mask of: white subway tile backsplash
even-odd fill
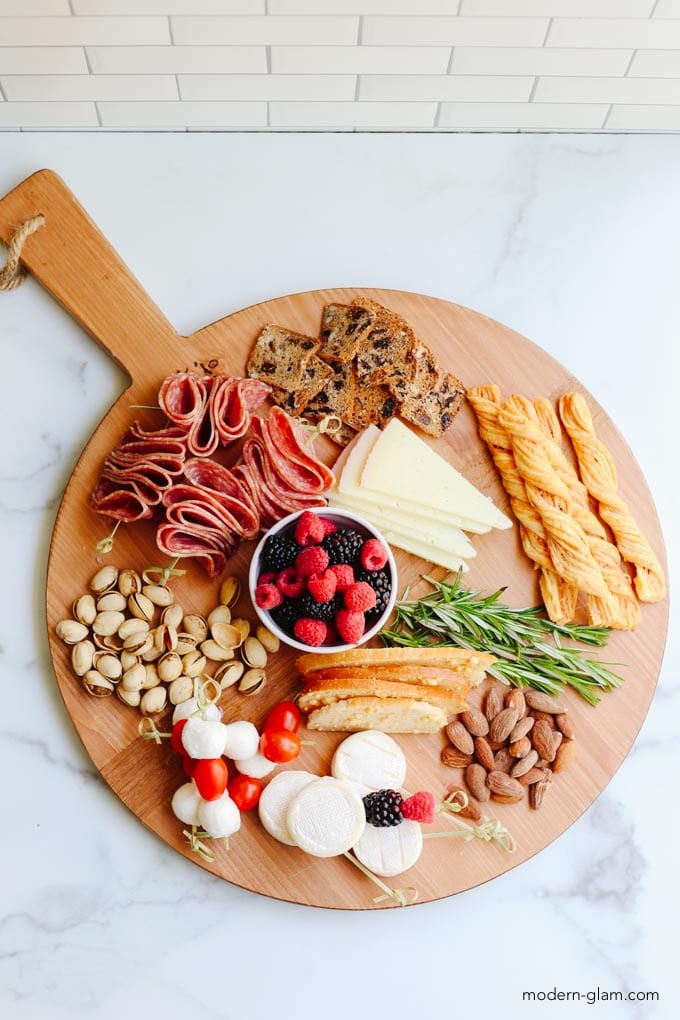
[[[172,75],[127,75],[48,75],[34,76],[25,75],[21,76],[2,76],[0,82],[8,101],[36,101],[125,100],[174,100],[179,99],[176,78]]]
[[[72,13],[69,6],[69,0],[0,0],[0,18],[7,16],[35,16],[40,15],[55,16],[62,15],[67,16]]]
[[[624,19],[567,18],[553,20],[545,46],[578,47],[601,47],[642,49],[651,48],[655,49],[680,47],[680,20],[634,19]]]
[[[464,103],[443,103],[439,123],[441,127],[502,129],[579,130],[595,129],[601,127],[609,107],[604,105],[509,103],[486,104]]]
[[[637,104],[680,104],[680,79],[626,78],[540,78],[534,96],[534,102],[547,101],[551,102]]]
[[[432,127],[436,117],[437,103],[364,103],[302,102],[298,103],[286,102],[270,103],[270,122],[273,127],[299,127],[316,128],[355,127]]]
[[[3,46],[129,44],[151,44],[171,42],[167,17],[9,17],[0,19],[0,42]]]
[[[549,23],[549,18],[466,18],[434,17],[366,17],[363,22],[362,43],[366,45],[439,45],[446,44],[456,46],[542,46]]]
[[[327,74],[317,75],[283,75],[271,74],[249,75],[235,75],[190,74],[178,76],[180,95],[183,100],[304,100],[313,95],[319,100],[354,100],[356,87],[356,76]]]
[[[360,78],[359,100],[376,101],[401,101],[405,100],[432,101],[462,101],[485,102],[528,101],[535,78],[518,76],[506,77],[484,76],[435,76],[395,75],[391,76],[365,75]]]
[[[680,77],[680,50],[645,50],[635,54],[628,73],[628,77]]]
[[[0,47],[0,74],[18,75],[23,74],[88,74],[88,68],[83,47]]]
[[[162,73],[267,73],[266,47],[208,46],[156,46],[152,47],[136,46],[122,47],[87,47],[87,54],[93,74]]]
[[[477,48],[473,47],[454,48],[451,71],[455,75],[552,75],[623,76],[632,56],[633,50],[574,49],[506,47]]]
[[[58,127],[62,128],[77,127],[96,127],[98,123],[95,105],[91,102],[5,102],[0,105],[0,128],[24,128],[33,127],[47,129]]]
[[[654,17],[659,18],[680,18],[680,0],[660,0],[654,10]]]
[[[463,15],[480,16],[514,15],[523,16],[607,17],[644,18],[649,16],[654,6],[654,0],[462,0],[459,13]]]
[[[147,14],[168,15],[220,15],[243,14],[265,14],[265,0],[71,0],[75,15],[143,15]]]
[[[414,74],[445,74],[448,66],[451,52],[450,47],[370,47],[366,46],[352,47],[296,47],[272,47],[271,52],[271,68],[273,73],[291,74],[298,73],[330,73],[369,74],[373,73]]]
[[[263,102],[102,102],[97,104],[101,117],[103,126],[139,128],[154,127],[202,127],[214,129],[227,128],[252,128],[265,127],[267,123],[267,107]]]
[[[607,129],[630,130],[670,131],[680,131],[680,106],[628,105],[614,106],[606,125]]]
[[[319,14],[394,15],[449,15],[456,12],[458,0],[267,0],[267,9],[270,14]]]
[[[274,16],[260,17],[172,17],[173,37],[177,45],[208,44],[244,45],[253,44],[276,45],[355,45],[358,39],[359,18],[355,17],[278,17]]]

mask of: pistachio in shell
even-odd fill
[[[168,688],[168,696],[171,704],[176,705],[181,704],[193,697],[193,687],[194,689],[193,679],[183,674],[171,682]]]
[[[263,625],[261,624],[256,627],[256,636],[267,652],[276,653],[280,647],[280,642],[279,638]]]
[[[225,605],[217,605],[209,614],[207,618],[207,623],[209,628],[212,628],[215,623],[231,623],[231,609]]]
[[[146,690],[151,689],[157,686],[161,683],[161,679],[158,674],[157,668],[155,663],[146,663],[144,666],[146,677],[143,687]]]
[[[99,569],[91,579],[89,585],[90,590],[96,594],[100,594],[113,589],[116,585],[118,578],[118,569],[112,565],[107,565]]]
[[[144,716],[154,715],[162,712],[167,703],[167,689],[162,686],[158,686],[145,691],[141,698],[140,705],[140,710]]]
[[[126,599],[131,595],[142,590],[142,581],[140,575],[132,569],[127,568],[120,571],[118,578],[118,590]]]
[[[268,658],[266,649],[256,637],[250,636],[245,639],[241,650],[241,654],[244,661],[248,666],[258,668],[265,668]]]
[[[216,682],[220,684],[221,689],[224,690],[238,683],[241,679],[245,670],[245,666],[243,662],[235,661],[230,662],[226,662],[221,665],[215,670],[213,678]]]
[[[110,696],[114,691],[115,685],[112,681],[105,677],[98,671],[91,669],[86,672],[82,678],[82,682],[83,686],[88,693],[95,697],[103,697]]]
[[[119,611],[111,611],[98,612],[93,622],[92,627],[93,633],[101,637],[108,637],[117,633],[118,629],[125,620],[123,613]]]
[[[154,647],[153,636],[147,631],[134,632],[125,638],[123,646],[125,650],[130,652],[140,657]]]
[[[73,671],[77,676],[82,677],[92,668],[95,651],[95,647],[92,641],[86,639],[73,645],[71,653],[71,659]]]
[[[175,628],[175,630],[179,630],[181,626],[184,615],[183,607],[177,603],[173,603],[163,609],[160,619],[161,623]]]
[[[96,604],[97,612],[114,611],[124,613],[127,603],[125,598],[117,591],[110,591],[98,597]]]
[[[208,639],[200,644],[200,649],[207,659],[214,661],[223,662],[234,658],[234,650],[231,648],[227,649],[218,644],[214,639]]]
[[[169,683],[173,681],[182,674],[182,658],[175,652],[168,652],[159,659],[157,665],[158,674],[162,682]]]
[[[84,594],[75,600],[72,609],[73,615],[77,621],[89,627],[93,622],[97,611],[95,601],[92,595],[88,594]]]
[[[89,637],[89,631],[87,626],[76,620],[67,619],[59,621],[56,626],[56,634],[66,645],[74,645],[85,640]]]
[[[93,667],[108,679],[115,683],[119,681],[122,675],[123,669],[119,656],[112,652],[100,650],[95,653],[93,659]]]
[[[141,694],[140,690],[129,690],[125,688],[120,684],[115,689],[117,697],[125,704],[131,707],[138,707],[141,701]]]
[[[164,608],[170,606],[174,601],[174,595],[170,588],[164,585],[152,584],[147,584],[142,587],[142,594],[151,601],[153,605]]]
[[[149,634],[149,624],[147,621],[132,617],[125,620],[121,624],[118,629],[118,635],[124,641],[132,634]]]
[[[232,625],[240,631],[242,637],[242,641],[245,641],[250,634],[251,626],[249,621],[243,618],[236,618],[231,621]]]
[[[196,649],[197,645],[196,639],[189,633],[180,631],[177,635],[177,644],[174,650],[181,656],[186,654],[191,651]]]
[[[208,635],[208,624],[204,617],[198,614],[188,614],[183,618],[182,625],[183,632],[190,634],[199,643],[207,639]]]
[[[261,668],[252,668],[245,671],[238,687],[239,691],[246,695],[253,695],[262,690],[266,680],[265,671]]]
[[[233,576],[229,576],[221,583],[219,594],[219,600],[221,604],[230,608],[238,601],[241,593],[241,584],[237,578]]]
[[[230,624],[219,622],[215,622],[211,628],[211,637],[223,648],[233,650],[241,645],[242,639],[240,631],[235,627]]]
[[[207,664],[207,660],[206,656],[202,654],[200,650],[196,649],[185,654],[182,658],[182,663],[183,673],[188,677],[193,678],[202,675],[206,668]]]
[[[128,598],[128,609],[133,617],[151,622],[154,616],[155,610],[154,604],[144,595],[141,593],[135,593]]]
[[[127,670],[122,675],[121,686],[128,691],[139,691],[143,689],[146,681],[146,671],[145,666],[141,663],[139,663]]]
[[[123,671],[128,669],[135,665],[140,661],[138,656],[134,653],[124,648],[120,653],[120,660]]]

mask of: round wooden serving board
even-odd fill
[[[375,887],[344,858],[316,859],[274,841],[261,829],[256,812],[246,816],[228,851],[216,840],[217,860],[208,865],[192,854],[170,809],[171,794],[184,780],[179,761],[166,742],[160,747],[137,736],[139,714],[113,698],[89,698],[71,671],[68,651],[55,636],[54,629],[100,564],[109,562],[138,569],[165,561],[155,548],[153,525],[142,523],[120,528],[111,555],[96,556],[95,545],[108,531],[108,520],[92,513],[87,502],[102,463],[135,417],[151,428],[159,422],[159,413],[132,411],[130,405],[155,405],[160,381],[170,373],[218,361],[221,370],[233,375],[244,375],[247,354],[260,328],[269,321],[316,336],[323,306],[329,302],[349,302],[361,292],[405,316],[446,366],[468,385],[496,382],[504,392],[556,398],[565,391],[584,388],[557,361],[509,328],[474,311],[438,299],[399,291],[334,289],[281,297],[241,311],[186,337],[178,337],[57,176],[45,170],[22,184],[0,203],[0,236],[7,240],[17,224],[41,210],[47,218],[45,226],[27,241],[23,257],[26,266],[129,373],[132,383],[107,414],[81,456],[65,492],[53,534],[47,584],[47,622],[57,682],[77,732],[105,780],[131,811],[175,850],[216,875],[246,889],[301,904],[354,909],[374,908]],[[508,856],[491,844],[453,839],[427,840],[419,864],[390,884],[417,888],[419,903],[448,896],[492,879],[526,860],[564,832],[598,796],[628,753],[649,707],[661,663],[667,626],[667,602],[644,607],[638,632],[612,635],[607,649],[592,653],[614,663],[626,683],[594,709],[570,692],[564,694],[576,724],[579,756],[569,771],[558,776],[540,812],[531,812],[527,804],[487,806],[515,836],[518,851]],[[517,529],[473,537],[477,552],[465,585],[487,591],[506,586],[505,599],[516,607],[539,602],[535,573],[520,549]],[[612,451],[619,470],[620,489],[658,554],[663,557],[663,541],[653,502],[641,472],[623,438],[595,400],[587,394],[598,434]],[[506,511],[508,502],[477,432],[472,411],[466,405],[435,449]],[[294,652],[284,649],[270,659],[266,688],[253,698],[228,689],[221,698],[226,721],[245,717],[259,724],[273,703],[298,691]],[[443,735],[396,737],[408,758],[407,789],[431,789],[439,799],[452,784],[460,785],[461,771],[444,768],[439,761]],[[186,611],[206,612],[216,603],[218,587],[191,561],[186,561],[187,575],[171,583]],[[314,733],[295,766],[323,775],[343,734]],[[396,549],[400,590],[434,568]],[[230,570],[245,581],[253,543],[244,543]],[[324,439],[317,448],[330,464],[338,450]],[[246,594],[236,610],[255,620]],[[471,702],[477,705],[483,692],[475,691]],[[452,828],[444,819],[433,830]]]

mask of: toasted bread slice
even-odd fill
[[[448,429],[462,405],[465,393],[464,385],[451,373],[440,370],[430,389],[419,395],[407,395],[401,404],[399,412],[402,418],[410,422],[429,435],[438,438]]]
[[[350,362],[356,354],[358,345],[366,335],[376,317],[374,310],[354,304],[350,305],[331,304],[324,307],[321,328],[321,347],[318,355],[328,361]]]
[[[448,716],[454,715],[467,709],[466,698],[470,688],[469,682],[462,682],[457,690],[430,687],[373,678],[368,675],[364,677],[347,678],[339,680],[320,680],[314,679],[308,682],[298,700],[298,706],[302,711],[307,712],[340,701],[363,696],[369,696],[381,699],[390,698],[407,698],[417,701],[426,701],[440,709]]]
[[[315,653],[307,653],[297,658],[296,665],[301,674],[306,675],[315,671],[337,667],[391,665],[398,668],[402,665],[420,665],[452,670],[462,665],[477,670],[484,670],[495,661],[494,657],[487,653],[443,646],[430,646],[415,648],[389,647],[385,648],[370,648],[362,647],[346,651],[325,654]]]
[[[363,384],[387,385],[394,397],[400,402],[407,394],[409,385],[413,382],[417,366],[414,354],[417,342],[413,329],[406,321],[396,314],[383,309],[378,315],[365,337],[358,346],[356,361],[358,377]]]
[[[356,366],[352,364],[352,400],[343,415],[343,421],[353,429],[360,430],[372,424],[381,427],[398,412],[398,403],[391,389],[386,385],[370,383],[366,380],[358,379]]]
[[[312,711],[308,717],[307,728],[315,730],[352,732],[371,729],[395,733],[431,733],[439,731],[447,722],[444,712],[437,707],[425,701],[418,701],[407,698],[356,697],[340,701]]]
[[[328,382],[331,378],[333,373],[329,366],[316,356],[312,355],[303,370],[302,382],[296,390],[289,392],[279,387],[272,387],[272,399],[289,414],[297,416]]]
[[[271,385],[276,386],[290,393],[295,392],[302,385],[304,371],[310,359],[319,349],[320,340],[268,323],[261,331],[250,354],[247,365],[247,376],[261,379]]]
[[[453,669],[432,667],[417,665],[396,665],[331,667],[327,669],[320,669],[306,675],[307,682],[325,681],[340,682],[345,680],[374,681],[387,681],[404,684],[413,684],[453,691],[460,691],[465,684],[470,688],[476,688],[484,679],[485,673],[482,668],[471,668],[466,665],[462,665]]]
[[[303,413],[310,421],[316,421],[328,414],[335,415],[343,421],[349,409],[353,405],[356,380],[351,364],[338,361],[329,361],[325,363],[328,373],[319,391],[307,400]]]

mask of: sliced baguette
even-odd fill
[[[426,701],[440,709],[449,716],[457,714],[467,709],[466,698],[470,687],[469,683],[461,683],[458,690],[450,690],[405,683],[376,679],[369,674],[362,678],[348,678],[340,680],[312,680],[308,682],[298,700],[298,706],[305,713],[339,701],[364,696],[368,696],[382,699],[397,698],[401,700],[407,698],[417,701]]]
[[[307,721],[307,728],[315,730],[352,732],[371,729],[395,733],[432,733],[438,731],[447,724],[446,716],[442,710],[424,701],[418,701],[407,698],[390,698],[359,697],[343,700],[323,707],[311,712]]]
[[[358,680],[368,683],[378,681],[387,681],[428,686],[456,692],[466,687],[476,688],[484,680],[485,673],[483,669],[470,669],[466,664],[452,669],[445,669],[416,665],[401,665],[395,664],[380,666],[348,666],[317,670],[306,675],[306,682]]]
[[[300,656],[296,661],[297,668],[304,676],[317,670],[349,666],[370,666],[391,665],[399,668],[403,665],[417,665],[448,669],[454,669],[461,666],[476,670],[484,670],[495,661],[494,657],[487,653],[457,648],[437,646],[415,648],[390,647],[386,648],[358,648],[347,651],[327,654],[309,653]]]

